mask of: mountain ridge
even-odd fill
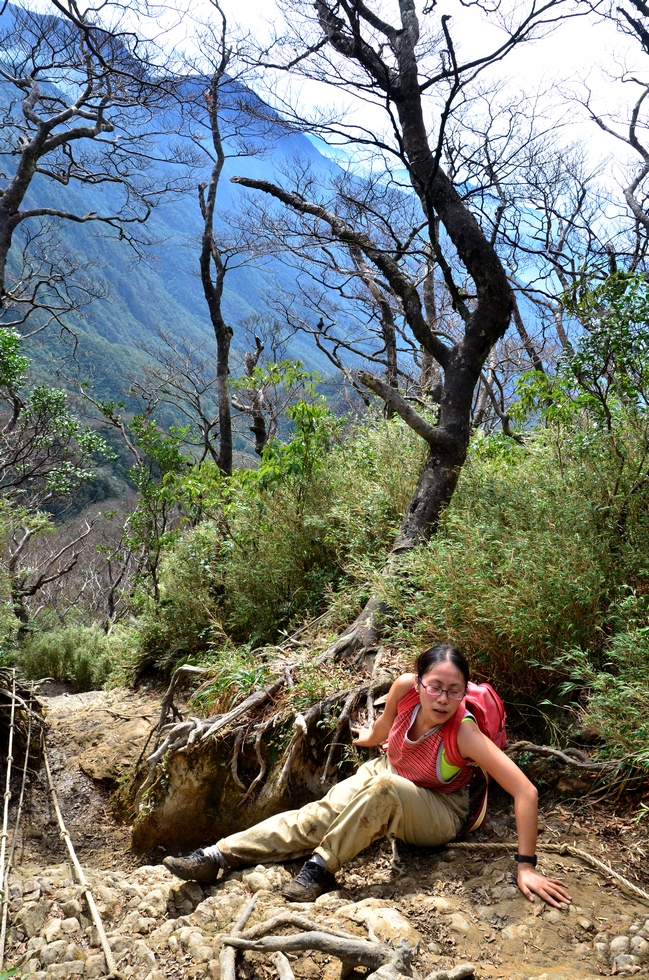
[[[74,336],[75,358],[102,397],[116,397],[131,369],[137,375],[146,359],[145,351],[159,344],[158,332],[203,348],[207,357],[215,339],[198,273],[199,247],[202,223],[196,185],[170,196],[155,208],[147,224],[149,234],[157,241],[140,257],[98,222],[81,223],[59,222],[56,232],[62,251],[67,251],[92,282],[99,295],[89,305],[66,316],[66,325]],[[294,130],[271,110],[264,107],[264,151],[253,156],[234,156],[226,160],[218,191],[217,231],[237,232],[222,217],[245,205],[246,191],[229,181],[234,174],[272,181],[297,159],[308,164],[317,178],[327,179],[340,168],[319,152],[307,136]],[[248,347],[243,324],[249,317],[267,312],[266,294],[271,290],[290,290],[295,273],[275,257],[250,261],[227,273],[223,298],[223,315],[234,331],[232,351],[240,356]],[[62,186],[39,172],[34,176],[25,200],[26,207],[53,208],[76,213],[110,213],[112,188],[96,184]],[[40,335],[28,346],[41,375],[47,377],[58,362],[68,359],[69,349],[50,327],[46,336]],[[307,367],[332,372],[329,360],[306,337],[295,334],[286,346],[289,358],[302,361]],[[0,82],[0,106],[6,121],[17,90],[5,79]],[[228,84],[232,97],[248,99],[253,105],[264,106],[255,92],[239,82]],[[167,137],[157,136],[162,156],[171,157],[181,134],[170,132]],[[10,267],[18,275],[20,245],[18,237],[10,255]],[[2,13],[5,28],[14,14],[11,4]],[[169,164],[159,164],[161,183],[169,171]],[[10,136],[4,133],[5,160]],[[225,140],[226,152],[232,150],[231,141]],[[202,85],[202,80],[190,79],[190,83]],[[209,177],[209,160],[203,178]]]

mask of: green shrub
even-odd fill
[[[47,632],[32,634],[21,646],[16,656],[17,664],[27,679],[37,679],[51,677],[70,684],[75,692],[96,690],[120,679],[120,675],[130,664],[132,636],[127,629],[122,628],[107,636],[97,625],[87,626],[72,624]]]
[[[297,487],[292,480],[279,481],[271,490],[248,497],[238,516],[224,567],[224,625],[233,639],[269,642],[305,617],[321,611],[333,595],[354,583],[358,564],[382,566],[416,482],[423,457],[421,442],[401,421],[365,420],[350,429],[331,446],[307,484]]]
[[[148,598],[141,615],[138,632],[138,671],[154,666],[164,673],[171,673],[177,664],[183,662],[197,663],[212,646],[226,638],[220,625],[218,596],[222,589],[223,570],[220,556],[224,536],[214,520],[205,520],[196,527],[187,530],[166,553],[161,563],[160,578],[160,602],[156,604]]]
[[[403,650],[418,648],[442,638],[455,643],[468,655],[476,668],[508,690],[527,691],[539,685],[539,676],[528,669],[530,659],[547,666],[566,646],[596,644],[610,584],[609,526],[602,519],[586,466],[572,457],[558,465],[556,444],[548,433],[541,431],[523,448],[498,437],[475,440],[451,505],[444,515],[438,532],[426,546],[415,550],[405,557],[398,579],[376,578],[375,587],[387,597],[391,608],[391,633]]]
[[[649,771],[649,716],[646,709],[649,699],[649,625],[613,635],[608,643],[601,666],[596,666],[600,658],[582,649],[576,648],[559,658],[556,666],[565,668],[571,678],[564,686],[564,692],[580,696],[582,704],[579,714],[581,725],[601,741],[597,754],[602,758],[619,761],[621,770],[635,765]]]
[[[185,531],[166,551],[160,566],[160,603],[144,603],[139,626],[141,668],[151,664],[168,674],[179,662],[202,660],[214,649],[276,642],[286,631],[322,610],[338,595],[344,596],[339,608],[348,606],[347,590],[357,591],[356,578],[360,565],[382,566],[416,480],[423,456],[421,441],[400,421],[366,420],[340,434],[325,412],[312,413],[301,420],[295,440],[287,447],[274,444],[257,471],[234,475],[227,492],[220,488],[217,503],[204,507],[210,515],[196,527]],[[192,472],[192,494],[199,494],[196,472]],[[204,471],[205,486],[209,488],[209,471]]]

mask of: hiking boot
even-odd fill
[[[338,888],[335,878],[327,869],[314,861],[307,860],[298,874],[294,879],[282,888],[282,895],[291,901],[306,902],[313,902],[319,895]]]
[[[201,883],[215,883],[219,870],[226,869],[228,865],[223,856],[221,861],[213,857],[205,855],[203,849],[199,848],[187,857],[178,857],[168,856],[163,859],[163,865],[174,875],[184,880],[191,880]]]

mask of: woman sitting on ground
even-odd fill
[[[459,708],[470,677],[466,660],[453,646],[442,644],[424,651],[417,660],[417,672],[401,675],[390,687],[384,711],[371,728],[361,727],[354,744],[361,747],[377,747],[387,740],[387,753],[362,765],[354,775],[336,784],[324,798],[298,809],[281,813],[185,858],[166,857],[163,863],[176,877],[206,883],[215,881],[219,871],[310,856],[297,876],[283,888],[283,894],[292,901],[313,901],[319,894],[337,887],[332,874],[375,840],[389,834],[413,845],[438,846],[449,842],[461,831],[468,814],[468,786],[475,764],[481,767],[514,797],[518,844],[518,886],[525,897],[533,901],[536,894],[554,907],[572,901],[561,881],[536,872],[537,790],[515,763],[481,732],[471,715],[466,713],[457,732],[457,748],[467,764],[460,768],[449,765],[444,752],[444,726]]]

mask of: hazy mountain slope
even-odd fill
[[[171,196],[155,210],[148,227],[156,243],[142,259],[100,223],[62,223],[58,232],[62,247],[83,264],[102,297],[66,319],[80,343],[76,355],[103,395],[117,393],[131,373],[137,374],[143,355],[137,348],[150,349],[160,329],[176,338],[190,338],[212,350],[213,334],[198,274],[198,249],[202,221],[194,182],[185,192]],[[314,172],[326,179],[337,169],[335,164],[321,155],[306,136],[289,131],[278,117],[276,127],[266,121],[259,142],[266,146],[258,156],[228,159],[219,189],[217,211],[223,215],[237,208],[246,192],[228,181],[231,175],[240,174],[277,181],[279,172],[297,158],[308,161]],[[226,279],[223,306],[226,319],[234,330],[234,351],[247,347],[242,325],[249,316],[266,311],[266,294],[279,288],[291,289],[293,272],[276,259],[231,270]],[[24,206],[57,208],[76,213],[111,213],[117,195],[109,185],[59,185],[38,173],[33,180]],[[48,337],[40,337],[32,350],[42,373],[47,374],[61,361],[62,349],[53,330]],[[289,356],[329,371],[329,362],[305,337],[295,336],[290,343]],[[0,111],[18,94],[12,84],[0,82]],[[173,156],[174,134],[159,140],[160,155]],[[17,248],[10,257],[10,265],[17,273],[20,259]],[[3,166],[9,171],[13,165],[11,157],[3,156]],[[160,164],[161,183],[170,169]],[[210,175],[207,166],[196,182]],[[258,101],[254,93],[247,94],[251,102]],[[12,13],[8,6],[2,20]]]

